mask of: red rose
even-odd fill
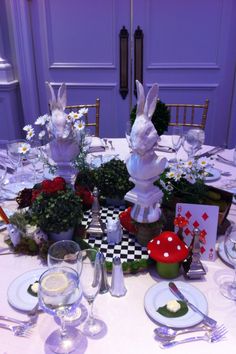
[[[57,178],[54,178],[52,182],[53,186],[55,189],[55,190],[59,191],[67,189],[66,188],[66,183],[64,179],[65,178],[59,177],[55,177]]]
[[[137,231],[135,226],[132,222],[131,215],[130,216],[131,210],[131,206],[124,211],[119,214],[119,216],[120,222],[123,227],[124,228],[130,233],[135,234]]]
[[[83,203],[86,208],[91,208],[92,204],[93,204],[94,198],[92,194],[89,189],[85,186],[76,185],[76,194],[81,198]]]
[[[42,191],[41,189],[35,189],[37,190],[33,190],[32,193],[32,199],[31,197],[32,204],[38,196],[39,196]]]

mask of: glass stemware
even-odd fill
[[[24,170],[24,165],[23,161],[25,157],[26,159],[27,153],[24,154],[20,152],[20,148],[23,144],[27,144],[29,147],[29,145],[26,141],[22,139],[23,140],[17,140],[9,141],[7,144],[7,151],[8,157],[11,163],[16,171],[16,176],[12,176],[11,178],[11,182],[21,182],[23,183],[27,181],[29,177],[29,174],[25,173]]]
[[[81,256],[81,250],[79,244],[72,240],[62,240],[54,243],[50,246],[48,251],[47,258],[48,267],[52,267],[56,266],[60,267],[67,266],[72,268],[78,272],[79,275],[81,272],[82,263]]]
[[[223,296],[230,299],[235,300],[236,300],[236,225],[232,225],[227,229],[224,241],[224,250],[227,257],[234,268],[234,277],[231,281],[227,281],[223,282],[220,286],[220,290]]]
[[[89,317],[85,324],[83,328],[83,333],[89,337],[93,337],[100,334],[103,330],[103,322],[95,318],[93,314],[93,307],[94,301],[99,291],[101,283],[101,265],[99,257],[99,253],[94,249],[88,249],[81,251],[82,255],[82,270],[80,276],[80,280],[82,288],[83,295],[87,301],[90,306],[90,312]]]
[[[51,333],[46,342],[46,346],[53,352],[58,353],[69,353],[78,348],[81,343],[82,337],[81,333],[74,327],[66,327],[64,319],[68,312],[77,307],[81,298],[79,288],[79,275],[74,269],[67,267],[53,267],[44,272],[39,279],[39,303],[43,310],[49,314],[58,316],[60,320],[60,329]]]
[[[205,139],[205,133],[203,129],[197,128],[191,128],[193,129],[189,129],[185,135],[184,133],[183,142],[183,147],[186,152],[187,152],[188,156],[189,159],[194,157],[194,156],[204,143]]]
[[[172,130],[172,144],[175,151],[175,157],[172,161],[172,162],[176,162],[177,160],[177,153],[179,150],[182,144],[183,134],[183,127],[181,126],[174,126]]]
[[[2,186],[6,176],[7,170],[6,165],[0,164],[0,200],[1,204],[4,200],[4,199],[2,191]]]
[[[47,263],[49,268],[55,267],[65,267],[63,266],[69,267],[75,270],[80,276],[82,265],[81,254],[81,250],[79,244],[72,240],[62,240],[54,243],[50,246],[48,251],[47,258]],[[82,310],[82,306],[75,308],[72,312],[65,317],[66,323],[74,324],[81,321]],[[84,313],[85,316],[85,310]]]

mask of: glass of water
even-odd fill
[[[39,303],[43,310],[51,315],[56,316],[60,319],[60,328],[51,333],[46,342],[46,345],[52,352],[61,354],[66,353],[70,353],[79,347],[82,340],[82,336],[79,330],[71,326],[66,328],[65,318],[67,314],[79,305],[81,298],[81,292],[79,288],[79,275],[75,270],[69,267],[53,267],[50,268],[42,274],[39,280]]]

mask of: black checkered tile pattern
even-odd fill
[[[128,233],[127,231],[123,230],[123,237],[121,243],[114,245],[108,245],[107,240],[106,234],[103,238],[98,237],[96,238],[90,236],[88,240],[90,246],[98,248],[104,255],[107,262],[112,262],[114,256],[120,256],[121,262],[134,261],[134,260],[147,259],[148,255],[146,247],[141,246],[136,240],[136,239],[133,235]],[[103,207],[100,212],[101,220],[106,223],[107,218],[117,218],[120,212],[124,210],[124,207]],[[82,224],[88,226],[91,221],[91,211],[89,211],[84,214],[84,218]]]

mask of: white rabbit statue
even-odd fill
[[[126,162],[128,171],[131,177],[130,179],[136,186],[126,194],[125,199],[135,204],[134,205],[131,211],[131,215],[134,220],[144,223],[150,223],[158,220],[161,214],[159,206],[159,202],[163,195],[159,188],[153,185],[165,168],[166,164],[166,159],[164,158],[159,159],[154,150],[154,148],[159,139],[157,132],[151,120],[153,114],[156,106],[158,95],[158,85],[154,84],[149,91],[145,100],[144,89],[141,83],[136,79],[137,93],[137,105],[136,118],[131,131],[130,137],[131,153]]]
[[[71,182],[70,180],[75,171],[70,162],[75,159],[75,158],[79,152],[79,145],[78,136],[74,132],[71,123],[67,120],[67,116],[64,111],[66,106],[66,86],[64,82],[59,88],[57,98],[56,97],[54,90],[51,84],[48,81],[47,84],[51,96],[49,100],[49,103],[51,111],[51,118],[48,129],[49,131],[49,136],[53,138],[50,142],[50,146],[51,158],[56,162],[57,166],[57,174],[64,178],[67,182]]]

